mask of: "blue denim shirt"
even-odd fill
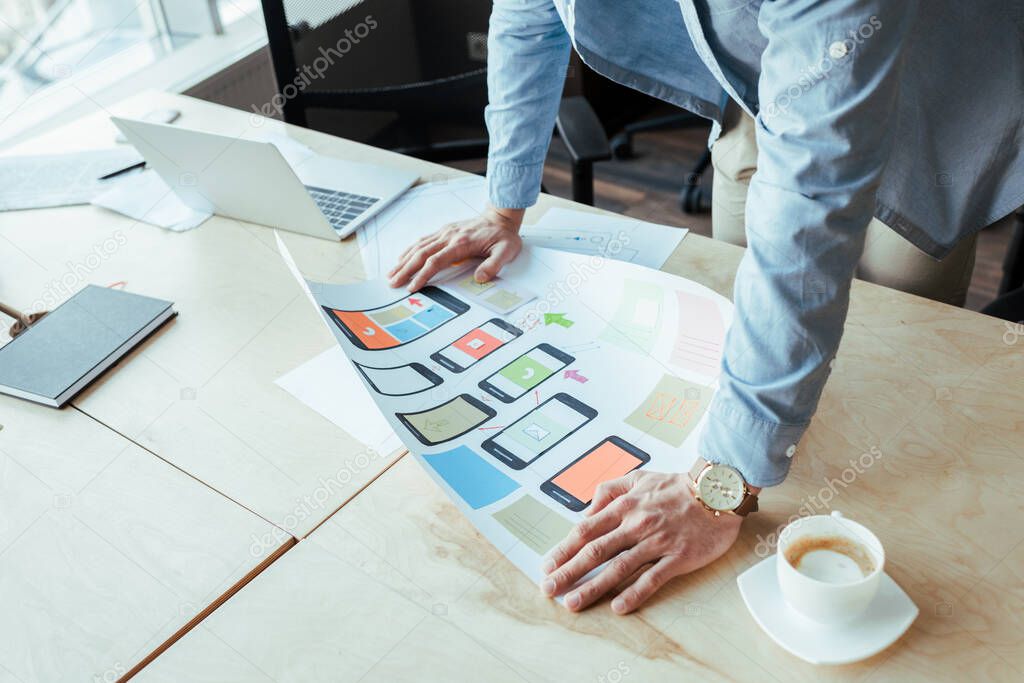
[[[752,485],[772,485],[784,480],[794,451],[815,410],[842,334],[853,271],[863,249],[867,225],[873,215],[938,259],[961,239],[1024,204],[1024,3],[1014,0],[768,0],[495,0],[489,35],[489,188],[491,201],[499,207],[526,207],[535,203],[572,44],[587,64],[608,77],[712,119],[712,144],[729,97],[755,117],[759,157],[748,195],[746,226],[749,247],[737,273],[734,295],[736,315],[726,341],[719,389],[700,440],[702,456],[737,467]]]

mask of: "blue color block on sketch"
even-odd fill
[[[393,324],[385,326],[385,329],[402,342],[411,341],[425,334],[427,330],[422,326],[415,323],[409,320],[404,320]]]
[[[429,329],[431,329],[454,317],[454,313],[443,307],[436,305],[431,305],[426,309],[412,316],[415,320]]]
[[[519,488],[519,484],[465,446],[461,446],[441,453],[423,455],[424,459],[451,488],[473,509],[479,509],[497,501]]]

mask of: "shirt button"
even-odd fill
[[[844,41],[836,41],[831,44],[828,49],[829,55],[834,59],[841,59],[848,55],[848,49]]]
[[[791,458],[795,455],[796,451],[796,445],[790,445],[785,452],[786,457]]]

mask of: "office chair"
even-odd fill
[[[1016,210],[1014,229],[1003,263],[1003,275],[996,299],[983,308],[980,312],[1012,322],[1019,323],[1024,322],[1024,208]]]
[[[584,95],[596,112],[605,131],[610,138],[609,146],[612,156],[617,160],[628,160],[634,158],[633,137],[639,133],[662,130],[671,130],[711,126],[708,120],[690,112],[673,107],[657,99],[614,82],[592,70],[574,55],[571,67],[574,73],[573,84],[576,91]],[[684,213],[692,214],[710,211],[710,192],[702,186],[702,178],[711,163],[710,151],[705,147],[697,161],[683,176],[679,194],[679,206]]]
[[[626,125],[622,130],[612,138],[610,145],[613,157],[617,159],[628,159],[633,157],[632,139],[635,133],[663,130],[669,130],[707,126],[707,120],[691,112],[681,111],[674,114],[643,119]],[[685,174],[679,196],[680,209],[683,213],[690,214],[706,213],[711,210],[710,196],[701,183],[701,179],[711,163],[711,154],[709,149],[705,149],[701,156],[689,172]]]
[[[480,3],[460,3],[456,0],[262,0],[263,10],[283,120],[432,161],[479,158],[486,155],[487,139],[481,112],[486,104],[486,54],[479,54],[479,35],[486,35],[489,8]]]
[[[1014,231],[1003,264],[1003,277],[1000,284],[999,295],[1005,294],[1012,290],[1024,287],[1024,206],[1015,212],[1015,220]]]
[[[491,3],[456,0],[262,0],[263,11],[281,108],[279,113],[286,122],[342,136],[423,159],[439,162],[486,158],[488,142],[483,113],[487,102],[486,42]],[[557,127],[572,152],[573,199],[589,204],[593,202],[592,163],[610,156],[607,140],[586,100],[569,98],[561,106]]]

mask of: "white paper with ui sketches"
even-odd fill
[[[687,233],[687,229],[651,223],[622,216],[611,216],[556,207],[548,210],[534,225],[524,226],[522,233],[525,243],[540,247],[552,248],[568,252],[614,259],[659,270]]]
[[[477,175],[464,178],[427,183],[412,188],[359,229],[357,237],[367,278],[383,277],[395,264],[404,250],[419,238],[437,231],[450,223],[479,216],[487,205],[486,181]]]
[[[101,180],[102,176],[125,168],[141,161],[141,157],[133,148],[125,146],[105,149],[54,155],[0,157],[0,211],[54,207],[89,203],[95,196],[118,184],[119,177]]]
[[[706,357],[732,319],[729,300],[694,282],[629,263],[527,246],[486,292],[467,295],[458,275],[412,294],[391,288],[381,279],[352,285],[333,285],[298,279],[315,301],[310,311],[328,326],[364,387],[332,382],[334,407],[353,406],[336,420],[367,420],[361,404],[367,391],[388,424],[430,476],[489,541],[535,582],[542,580],[541,560],[578,523],[598,484],[637,469],[685,473],[697,458],[699,436],[717,385],[718,371]],[[479,296],[522,297],[517,309],[502,315],[476,301]],[[311,369],[297,395],[317,394],[318,373]],[[279,238],[279,247],[290,268],[293,262]]]
[[[477,176],[429,183],[413,188],[358,231],[358,236],[366,277],[383,277],[396,263],[405,249],[417,240],[438,230],[450,223],[472,218],[481,214],[487,203],[486,180]],[[687,233],[686,229],[650,223],[624,217],[558,208],[548,210],[536,224],[523,226],[522,234],[525,244],[586,255],[599,256],[659,269]]]

